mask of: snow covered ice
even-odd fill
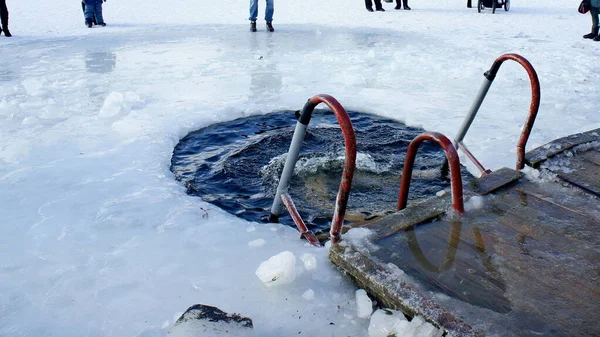
[[[8,1],[12,38],[0,37],[0,304],[0,336],[59,336],[63,337],[164,336],[175,314],[199,302],[253,318],[256,336],[368,336],[369,320],[357,319],[356,286],[330,264],[326,250],[306,246],[295,229],[274,224],[248,223],[188,194],[168,170],[173,148],[186,133],[218,122],[285,109],[300,109],[309,97],[322,93],[332,94],[348,109],[377,114],[454,137],[483,79],[483,73],[501,53],[516,52],[529,59],[538,72],[542,91],[541,106],[528,149],[565,135],[600,127],[598,108],[600,73],[600,45],[580,37],[589,31],[590,17],[577,14],[574,4],[537,0],[513,2],[509,12],[478,14],[475,8],[467,9],[463,1],[439,0],[411,3],[412,11],[366,12],[361,0],[301,1],[277,1],[274,22],[276,33],[249,33],[247,0],[213,3],[184,0],[167,2],[109,1],[104,5],[105,28],[85,28],[79,1]],[[529,109],[530,94],[527,75],[517,64],[504,64],[464,142],[487,168],[514,167],[516,140]],[[266,288],[254,273],[261,263],[286,250],[299,257],[312,253],[317,269],[305,270],[306,260],[296,261],[301,272],[290,285]],[[306,299],[307,288],[315,293],[311,301]]]

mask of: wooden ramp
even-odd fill
[[[402,310],[410,316],[417,314],[446,331],[448,336],[600,336],[600,185],[600,129],[551,142],[527,154],[529,165],[543,168],[544,174],[554,174],[559,178],[548,182],[530,181],[519,172],[505,168],[470,183],[465,189],[465,214],[461,217],[445,214],[450,207],[450,193],[428,200],[361,226],[372,230],[368,240],[346,240],[330,249],[330,259],[386,307]]]

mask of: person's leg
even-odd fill
[[[270,22],[273,20],[274,8],[274,0],[266,0],[265,20],[265,21]]]
[[[365,0],[365,5],[367,10],[373,11],[372,4],[372,0]]]
[[[402,3],[401,1],[403,0],[396,0],[396,5],[394,9],[398,10],[402,9]]]
[[[258,0],[250,0],[250,9],[249,7],[250,15],[249,20],[252,21],[256,21],[258,14]]]
[[[98,1],[97,1],[94,7],[95,18],[98,25],[105,25],[104,23],[102,11],[102,0]]]
[[[381,0],[374,0],[375,4],[376,10],[381,11],[383,11],[383,9],[382,5]]]
[[[5,0],[0,0],[0,16],[1,28],[0,32],[2,32],[3,31],[6,37],[10,37],[12,35],[11,34],[8,28],[9,13],[7,7]]]
[[[84,0],[85,9],[84,12],[85,24],[89,27],[91,28],[95,15],[94,9],[94,5],[93,0]]]
[[[589,39],[593,39],[597,37],[599,32],[598,21],[598,8],[591,7],[590,13],[592,18],[592,26],[591,31],[589,34],[583,35],[583,38]]]
[[[593,40],[598,42],[599,40],[600,42],[600,36],[599,32],[600,28],[600,22],[599,17],[600,13],[600,9],[592,7],[590,11],[592,16],[593,30],[591,31],[596,33],[596,35]]]
[[[403,6],[405,10],[411,10],[411,9],[408,5],[408,0],[402,0],[403,2]]]

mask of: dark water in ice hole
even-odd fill
[[[174,150],[171,167],[176,179],[184,183],[189,194],[196,196],[246,220],[261,222],[261,218],[269,214],[274,195],[292,137],[296,121],[294,111],[281,111],[264,115],[249,117],[212,125],[190,133],[179,142]],[[356,134],[358,157],[345,221],[355,221],[383,211],[395,209],[398,196],[399,184],[407,147],[412,139],[425,130],[409,127],[389,119],[363,113],[349,112]],[[314,231],[328,230],[343,168],[344,145],[343,137],[335,117],[329,110],[316,110],[309,125],[289,191],[301,215]],[[441,177],[440,168],[445,155],[436,143],[424,142],[419,149],[409,195],[411,200],[432,196],[441,189],[449,188],[449,182]],[[293,222],[285,210],[279,221],[294,227]],[[473,178],[463,169],[463,180]]]

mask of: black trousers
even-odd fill
[[[6,3],[6,0],[0,0],[0,21],[3,27],[4,26],[8,26],[8,22],[9,14]]]
[[[403,4],[405,8],[408,7],[408,0],[396,0],[396,3],[397,7],[401,7]]]
[[[382,7],[382,5],[381,0],[374,0],[375,4],[375,8],[377,9],[381,9]],[[367,9],[371,8],[372,10],[372,0],[365,0],[365,5]],[[3,0],[0,0],[1,1]]]

